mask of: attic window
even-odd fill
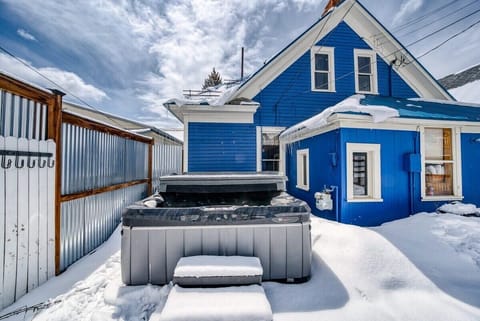
[[[377,69],[376,54],[373,50],[354,49],[354,53],[355,77],[355,89],[356,93],[365,93],[376,94],[378,93],[377,84]]]
[[[314,46],[311,51],[311,84],[312,91],[324,91],[331,92],[335,91],[335,84],[334,61],[334,48],[330,47]]]

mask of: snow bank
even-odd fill
[[[327,125],[329,116],[335,113],[346,112],[354,112],[368,114],[372,116],[373,122],[381,122],[393,117],[398,117],[399,115],[397,110],[389,107],[377,105],[361,105],[360,100],[366,97],[363,95],[354,95],[333,106],[326,109],[317,115],[285,130],[279,137],[283,139],[292,139],[299,136],[305,131],[318,129]]]
[[[472,204],[465,204],[461,202],[454,202],[446,204],[445,204],[441,206],[437,209],[437,212],[442,213],[449,213],[459,215],[470,215],[480,213],[480,209],[477,209],[476,205]]]
[[[270,305],[261,286],[257,285],[248,285],[250,286],[207,288],[182,288],[178,286],[174,286],[170,293],[162,311],[156,311],[151,317],[150,321],[229,321],[233,320],[240,321],[265,321],[272,320],[272,313]]]
[[[409,320],[437,321],[444,320],[480,321],[480,218],[448,214],[422,213],[373,228],[363,228],[312,217],[312,249],[313,253],[312,278],[303,284],[262,283],[276,320],[356,320],[360,321]],[[19,307],[32,305],[49,299],[61,301],[37,315],[36,320],[158,320],[168,293],[175,295],[180,290],[167,286],[122,286],[120,271],[120,237],[118,229],[109,241],[92,254],[76,263],[60,276],[53,278],[21,299],[12,306],[2,311],[0,316]],[[258,291],[241,297],[238,293],[231,294],[239,301],[230,301],[222,305],[227,298],[225,293],[211,293],[216,297],[200,295],[192,289],[184,296],[188,301],[174,305],[166,310],[172,318],[180,318],[180,314],[195,315],[195,320],[202,320],[201,308],[211,311],[215,305],[229,313],[230,305],[233,311],[242,308],[242,302],[256,301]],[[12,317],[6,320],[32,320],[34,314],[30,312]],[[196,300],[194,308],[187,305]]]
[[[202,255],[198,256],[184,257],[179,260],[175,269],[174,276],[177,277],[187,277],[232,276],[244,276],[263,275],[263,270],[259,260],[257,257],[234,256],[214,256]]]

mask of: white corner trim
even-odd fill
[[[186,117],[184,117],[184,137],[183,152],[184,150],[183,157],[183,172],[188,172],[188,167],[189,147],[189,121],[188,116]]]
[[[262,170],[261,158],[262,154],[261,134],[261,126],[257,126],[256,129],[256,166],[257,172],[261,172]]]

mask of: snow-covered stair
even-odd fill
[[[198,256],[184,257],[179,260],[174,271],[173,283],[182,286],[225,286],[240,285],[261,284],[263,271],[260,261],[257,257],[235,256],[214,256],[200,255]]]
[[[208,321],[236,320],[241,321],[269,321],[273,319],[272,310],[261,283],[263,272],[259,259],[255,257],[227,256],[194,256],[180,259],[174,272],[174,285],[169,294],[163,309],[154,312],[149,320],[156,321]],[[205,289],[200,286],[210,286]]]

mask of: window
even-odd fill
[[[377,85],[376,54],[374,51],[368,50],[354,49],[355,81],[355,89],[357,93],[368,93],[375,94],[378,92]]]
[[[303,189],[308,191],[309,189],[309,151],[308,149],[305,149],[301,150],[297,150],[297,188]]]
[[[450,128],[424,128],[423,133],[423,188],[422,195],[424,199],[453,198],[461,198],[461,188],[459,171],[459,167],[456,148],[457,144],[454,133],[454,129]]]
[[[347,143],[347,200],[351,202],[359,201],[382,201],[381,196],[380,146],[379,144],[369,144]]]
[[[257,127],[257,171],[274,171],[278,172],[280,169],[280,149],[279,136],[280,132],[285,129],[282,127]]]
[[[317,46],[312,48],[311,53],[311,67],[312,87],[312,91],[326,91],[331,92],[335,91],[335,84],[334,61],[334,48],[330,47],[321,47]]]

